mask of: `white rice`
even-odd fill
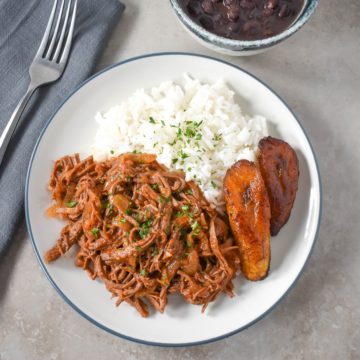
[[[222,182],[227,169],[239,159],[254,160],[258,142],[263,137],[268,135],[267,127],[265,118],[257,115],[251,117],[243,114],[240,107],[234,100],[234,93],[222,79],[212,84],[203,84],[185,74],[182,83],[164,82],[148,91],[144,89],[140,89],[119,105],[113,107],[103,114],[97,113],[96,120],[99,125],[94,144],[91,148],[91,152],[97,161],[126,152],[136,151],[157,154],[159,162],[164,164],[170,168],[184,170],[186,174],[186,180],[195,179],[199,184],[207,199],[213,202],[221,209],[223,205]]]

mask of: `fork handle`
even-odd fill
[[[24,96],[22,97],[14,111],[5,128],[0,138],[0,167],[9,143],[18,123],[21,116],[29,100],[34,92],[38,87],[30,84]]]

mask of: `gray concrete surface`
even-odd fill
[[[360,98],[360,1],[322,0],[316,13],[311,20],[300,32],[280,46],[264,54],[249,58],[224,58],[252,72],[269,84],[283,96],[299,117],[308,133],[317,154],[322,176],[324,199],[323,216],[319,239],[312,257],[303,275],[286,299],[265,318],[247,330],[223,341],[198,347],[177,349],[148,347],[131,343],[106,333],[85,320],[66,305],[45,278],[34,256],[23,223],[6,257],[0,264],[0,359],[58,360],[63,359],[157,359],[360,359],[360,285],[360,238],[360,194],[358,187],[360,176]],[[127,8],[112,37],[98,67],[100,69],[119,60],[148,52],[167,51],[187,51],[215,55],[200,46],[188,36],[174,18],[168,0],[125,0]]]

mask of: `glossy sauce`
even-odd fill
[[[267,38],[279,34],[288,28],[298,16],[303,6],[304,0],[181,0],[184,10],[194,21],[207,30],[217,35],[232,39],[245,40],[254,40]]]

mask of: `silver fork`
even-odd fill
[[[31,65],[29,71],[30,79],[30,83],[26,93],[19,102],[5,128],[0,138],[0,166],[4,157],[8,145],[20,118],[29,100],[36,89],[46,84],[54,82],[60,78],[66,66],[69,56],[73,35],[77,5],[77,0],[69,0],[65,15],[63,15],[65,0],[62,0],[56,19],[55,16],[58,0],[55,0],[48,23],[39,48]]]

